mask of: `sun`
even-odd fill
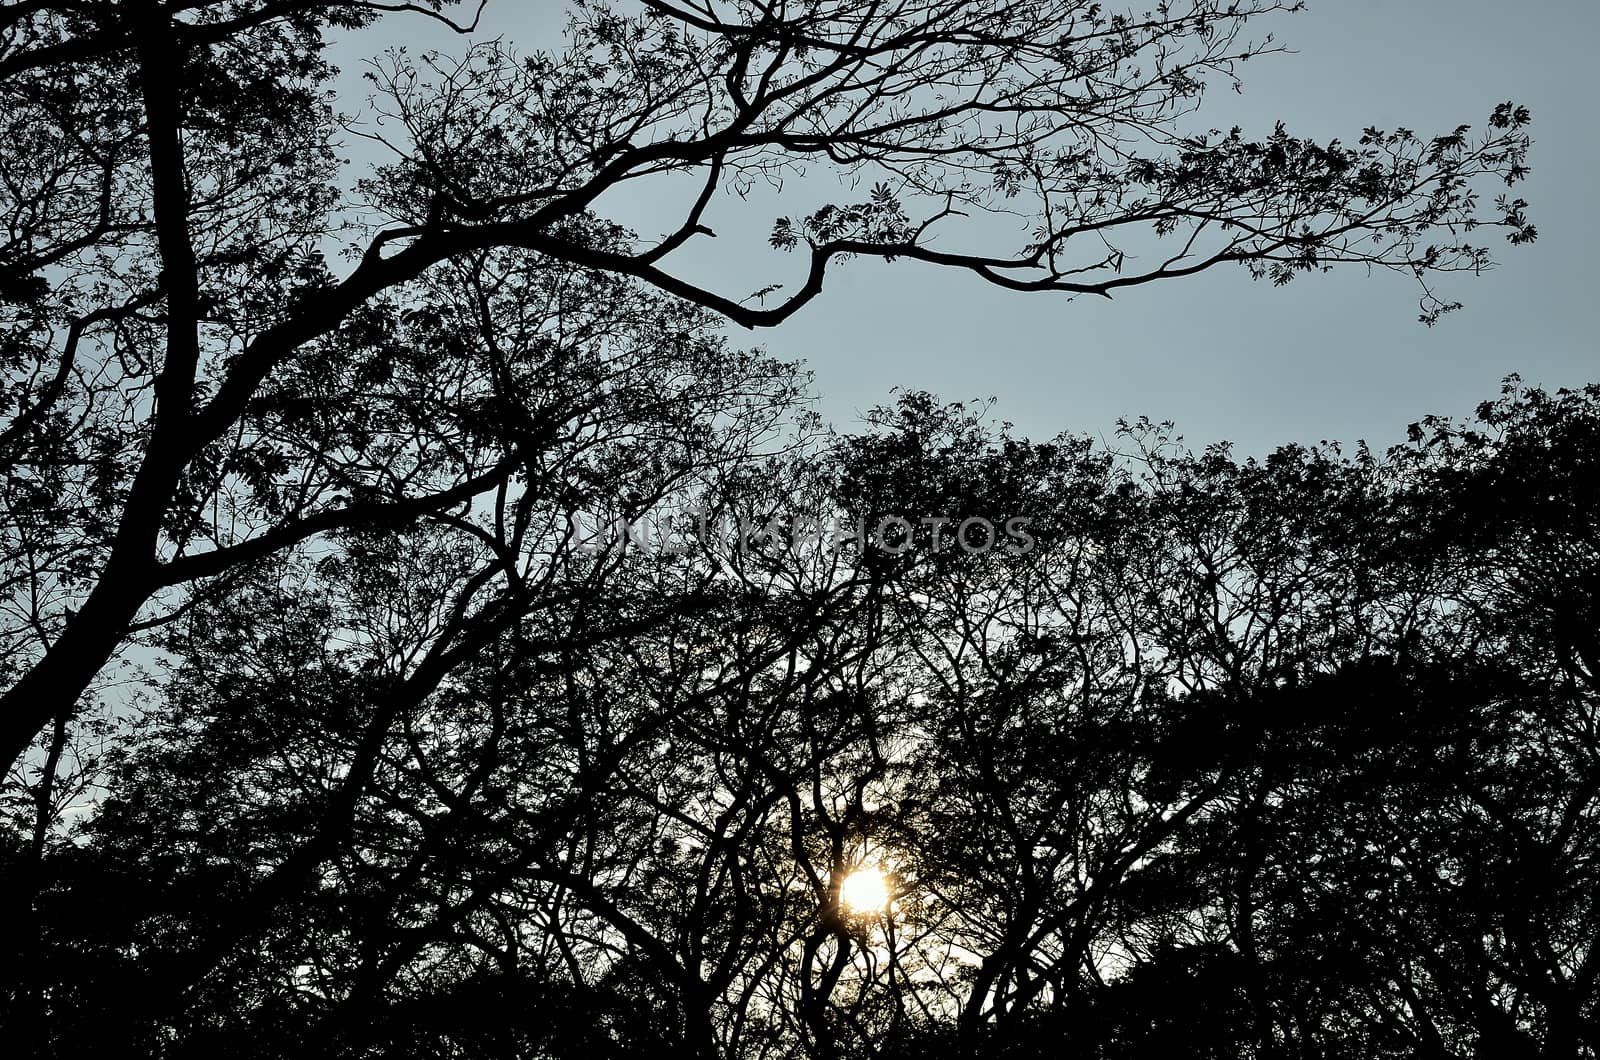
[[[890,897],[888,887],[882,871],[874,867],[862,867],[849,874],[842,882],[840,889],[840,901],[846,911],[856,914],[871,914],[886,911]]]

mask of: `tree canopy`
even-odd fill
[[[1090,1057],[1596,1054],[1596,521],[1592,491],[1600,390],[1552,393],[1512,383],[1470,423],[1427,419],[1392,453],[1289,446],[1260,461],[1186,448],[1169,425],[1132,422],[1111,446],[1068,434],[1043,443],[913,389],[848,433],[817,421],[801,368],[735,344],[726,325],[773,327],[812,303],[853,257],[950,270],[1018,292],[1091,297],[1234,265],[1275,284],[1347,265],[1413,276],[1426,324],[1457,307],[1441,278],[1490,266],[1489,244],[1536,237],[1514,186],[1527,174],[1530,113],[1511,101],[1442,134],[1369,128],[1330,142],[1200,125],[1202,96],[1266,50],[1287,0],[1186,0],[1141,10],[1081,0],[573,2],[562,44],[527,50],[474,38],[466,13],[441,0],[19,0],[0,11],[0,723],[7,763],[0,847],[5,1040],[25,1055],[913,1057],[1074,1049]],[[374,124],[339,117],[326,47],[391,15],[429,20],[460,47],[373,62]],[[678,250],[716,237],[706,218],[742,207],[780,264],[725,291],[689,279]],[[615,199],[646,187],[681,207],[651,239],[616,222]],[[982,214],[1027,219],[1022,245],[1004,245]],[[840,897],[852,877],[886,887],[878,909]],[[761,181],[780,191],[780,217],[745,196]],[[340,155],[359,136],[378,160],[360,171]]]
[[[1600,521],[1580,473],[1600,454],[1600,389],[1550,394],[1512,384],[1471,423],[1425,420],[1391,453],[1288,446],[1259,461],[1189,449],[1162,424],[1130,423],[1114,448],[1068,435],[1044,444],[1016,439],[978,410],[911,393],[867,429],[757,461],[717,487],[760,516],[831,496],[869,513],[1033,511],[1034,548],[1014,551],[919,548],[807,548],[789,537],[695,538],[682,550],[606,549],[545,557],[538,591],[442,640],[438,630],[498,549],[463,526],[412,525],[347,534],[338,552],[273,554],[162,630],[173,670],[106,756],[101,807],[62,836],[33,804],[15,806],[8,858],[39,919],[10,964],[11,1033],[53,1056],[117,1047],[159,1055],[704,1056],[1008,1055],[1338,1057],[1594,1054],[1600,779],[1593,615]],[[861,910],[840,895],[860,869],[883,873],[890,904]]]
[[[574,4],[563,47],[520,55],[501,42],[471,44],[455,59],[393,55],[373,72],[388,161],[357,181],[340,169],[327,40],[399,9],[452,26],[446,5],[327,0],[27,1],[0,14],[0,79],[8,125],[0,156],[9,207],[0,256],[8,395],[0,455],[5,477],[9,688],[0,702],[10,761],[74,703],[130,638],[241,560],[343,527],[448,510],[493,491],[529,453],[529,438],[499,419],[494,455],[425,436],[390,437],[393,410],[366,397],[393,370],[396,345],[440,362],[439,383],[481,357],[509,357],[493,314],[443,277],[525,256],[484,295],[565,282],[634,284],[748,327],[775,325],[814,299],[842,258],[870,256],[956,269],[1015,290],[1101,295],[1234,263],[1275,282],[1344,264],[1404,270],[1421,280],[1426,320],[1453,306],[1433,294],[1432,276],[1488,263],[1472,231],[1486,225],[1521,243],[1535,236],[1522,201],[1503,192],[1526,174],[1528,110],[1509,102],[1494,107],[1482,131],[1365,130],[1348,143],[1195,131],[1190,118],[1207,83],[1229,83],[1242,61],[1273,45],[1252,24],[1294,5],[1275,0],[1194,0],[1141,13],[1083,1],[881,4],[876,1]],[[807,168],[870,183],[870,192],[775,219],[771,243],[805,254],[799,280],[777,276],[753,296],[704,289],[673,272],[673,251],[712,234],[702,220],[712,199]],[[605,219],[604,196],[647,181],[691,192],[659,241],[642,240]],[[1022,247],[960,247],[940,236],[961,214],[1018,212],[1037,226]],[[307,430],[305,402],[330,403],[348,422]],[[476,375],[501,406],[523,404],[510,383]],[[412,392],[413,416],[436,423],[431,397]],[[291,395],[311,369],[324,374],[311,395]]]

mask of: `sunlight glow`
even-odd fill
[[[846,911],[856,914],[871,914],[886,911],[890,897],[888,887],[882,872],[877,867],[865,866],[853,872],[844,879],[840,887],[840,902]]]

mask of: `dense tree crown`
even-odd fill
[[[104,802],[66,837],[47,825],[70,790],[13,806],[8,859],[30,889],[37,922],[10,967],[11,1034],[54,1056],[121,1047],[162,1055],[703,1056],[1007,1055],[1325,1057],[1593,1056],[1597,1048],[1600,813],[1596,612],[1600,522],[1588,476],[1600,454],[1600,388],[1554,395],[1511,387],[1471,424],[1426,420],[1392,453],[1288,446],[1259,461],[1188,449],[1161,424],[1129,424],[1115,448],[1069,437],[1028,444],[967,409],[912,393],[862,434],[825,437],[717,479],[717,496],[760,518],[841,497],[855,512],[1032,512],[1035,547],[1026,552],[915,549],[795,548],[787,538],[697,543],[675,551],[529,549],[520,561],[464,524],[429,523],[342,535],[340,550],[272,555],[162,629],[172,670],[104,759]],[[438,644],[471,584],[503,562],[524,562],[537,591]],[[850,905],[853,876],[881,873],[889,905]]]
[[[821,303],[827,278],[863,256],[1069,299],[1236,266],[1275,284],[1347,265],[1413,276],[1427,324],[1457,306],[1441,279],[1490,266],[1489,245],[1536,237],[1514,186],[1527,174],[1530,113],[1509,101],[1450,131],[1363,130],[1331,143],[1233,129],[1201,99],[1265,50],[1287,0],[1187,0],[1144,7],[1075,1],[575,0],[561,41],[488,43],[444,0],[14,0],[0,18],[0,689],[3,1041],[22,1055],[905,1057],[1076,1051],[1086,1056],[1596,1056],[1597,511],[1600,393],[1508,388],[1469,424],[1428,419],[1393,453],[1288,446],[1260,462],[1189,450],[1164,425],[1131,423],[1115,444],[1018,439],[980,410],[909,392],[850,434],[815,421],[801,370],[728,339]],[[359,42],[383,15],[428,20],[453,50],[375,60],[371,122],[343,126],[323,52],[336,33]],[[686,279],[678,251],[740,209],[778,252],[734,291]],[[582,537],[580,516],[606,522],[677,516],[673,548]],[[681,207],[648,239],[615,222],[615,201],[642,188]],[[966,531],[1017,520],[1029,546],[974,549]],[[801,537],[800,517],[902,533]],[[1028,219],[1021,245],[1001,245],[984,214]],[[781,217],[745,197],[761,181],[780,189]],[[358,171],[340,153],[359,136],[379,160]]]

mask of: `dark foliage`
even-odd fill
[[[1432,292],[1439,274],[1483,267],[1479,229],[1530,242],[1525,202],[1498,193],[1526,175],[1528,111],[1499,104],[1481,133],[1368,130],[1346,142],[1177,131],[1207,82],[1227,84],[1282,0],[1194,0],[1141,14],[1098,3],[575,3],[563,51],[469,43],[458,57],[391,55],[372,69],[386,161],[355,181],[340,164],[325,45],[393,10],[462,32],[449,3],[348,0],[17,0],[0,16],[0,731],[10,768],[0,808],[0,1043],[19,1057],[844,1057],[1595,1058],[1600,997],[1600,640],[1600,389],[1549,394],[1512,383],[1469,424],[1427,419],[1392,453],[1287,446],[1260,461],[1186,448],[1166,425],[1128,424],[1113,447],[1070,436],[1033,443],[971,408],[911,392],[848,435],[815,422],[797,368],[729,344],[719,325],[774,326],[818,297],[826,277],[860,256],[954,269],[1011,289],[1101,296],[1230,264],[1277,283],[1346,264],[1399,270],[1421,281],[1426,322],[1454,307]],[[863,179],[865,191],[777,217],[769,240],[799,272],[748,297],[684,280],[673,258],[718,203],[805,167]],[[654,243],[608,220],[605,206],[645,182],[691,194]],[[1037,224],[1023,246],[955,248],[951,220],[978,211],[1025,213]],[[667,549],[595,535],[592,521],[677,516]],[[797,516],[865,527],[840,548],[800,535]],[[890,895],[874,906],[844,886],[877,870]],[[961,527],[980,518],[1000,529],[983,549]],[[901,518],[903,549],[867,540]]]

